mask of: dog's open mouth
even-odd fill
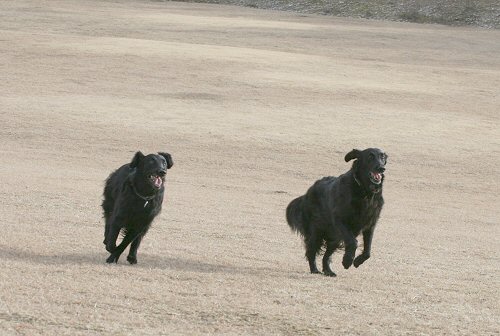
[[[378,185],[379,184],[382,182],[382,177],[384,176],[380,173],[376,172],[370,172],[369,177],[371,182]]]
[[[160,189],[162,187],[163,181],[162,177],[158,175],[152,174],[151,176],[150,174],[150,179],[154,187]]]

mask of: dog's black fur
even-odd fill
[[[337,177],[325,177],[315,182],[308,190],[306,194],[295,199],[289,204],[286,210],[287,221],[291,229],[302,235],[304,239],[307,258],[311,273],[320,273],[316,266],[316,257],[322,247],[326,246],[322,262],[323,273],[328,276],[337,276],[330,268],[330,257],[336,249],[342,246],[345,248],[342,264],[346,270],[352,265],[358,267],[370,257],[373,233],[384,203],[382,195],[382,189],[387,155],[378,148],[369,148],[362,151],[354,149],[345,156],[345,162],[355,159],[349,171]],[[362,232],[364,247],[363,252],[354,259],[358,244],[356,237]]]
[[[127,259],[130,264],[137,264],[137,251],[142,239],[147,232],[153,220],[161,211],[164,194],[164,183],[167,170],[173,166],[173,161],[171,155],[167,153],[150,154],[146,156],[139,151],[134,156],[131,162],[122,166],[111,174],[106,181],[103,196],[102,207],[104,211],[105,225],[104,242],[107,251],[111,253],[105,262],[110,263],[117,262],[120,256],[130,243],[131,245]],[[116,242],[120,231],[124,236],[122,242],[116,247]]]

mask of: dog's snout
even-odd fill
[[[159,171],[158,174],[158,175],[162,177],[166,175],[166,171],[162,170],[163,171]]]
[[[380,173],[384,173],[386,169],[384,168],[386,167],[380,166],[377,168],[377,171]]]

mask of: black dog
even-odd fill
[[[104,243],[107,251],[111,253],[105,262],[110,263],[117,262],[120,256],[131,242],[131,246],[127,259],[130,264],[137,264],[137,251],[142,239],[147,232],[154,218],[160,213],[164,195],[164,183],[167,170],[173,166],[171,155],[167,153],[150,154],[145,156],[139,151],[135,155],[130,164],[125,164],[111,174],[106,181],[102,205],[104,212],[105,224]],[[125,235],[120,245],[116,246],[116,242],[120,231]]]
[[[345,249],[342,264],[346,270],[352,265],[357,267],[370,257],[371,244],[374,230],[384,203],[382,195],[382,188],[387,155],[379,149],[371,148],[362,151],[354,149],[345,156],[345,162],[356,159],[348,172],[338,177],[325,177],[315,182],[309,189],[306,194],[295,199],[288,205],[286,212],[287,221],[291,229],[301,234],[304,239],[307,257],[311,273],[320,273],[316,266],[316,257],[324,244],[326,247],[322,262],[323,273],[328,276],[337,276],[330,268],[330,257],[336,249],[343,245]],[[354,259],[358,244],[356,238],[362,231],[364,248],[362,253]]]

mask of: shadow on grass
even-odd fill
[[[46,255],[38,253],[35,251],[31,251],[27,249],[14,248],[3,245],[0,245],[0,259],[35,263],[46,265],[57,265],[80,264],[101,264],[105,261],[103,258],[104,254],[96,253],[74,253],[62,254]]]
[[[225,264],[175,257],[142,254],[144,255],[139,255],[139,263],[135,265],[130,265],[126,260],[126,253],[124,253],[118,262],[119,266],[129,267],[144,270],[166,270],[183,272],[233,274],[248,275],[261,275],[266,274],[270,276],[284,276],[288,278],[299,278],[304,276],[305,272],[299,272],[291,270],[284,271],[280,269],[278,264],[276,267],[258,266],[244,266],[242,260],[242,265]],[[61,266],[66,265],[96,265],[101,266],[106,265],[105,260],[108,256],[108,252],[100,253],[102,252],[73,253],[50,255],[41,254],[34,251],[9,247],[4,245],[0,245],[0,260],[8,260],[49,265]],[[117,267],[113,264],[108,267]]]
[[[286,270],[281,269],[279,264],[276,264],[276,267],[250,265],[246,265],[244,260],[241,261],[241,265],[229,264],[227,262],[221,263],[181,258],[177,257],[161,256],[144,255],[135,267],[147,269],[153,269],[170,270],[184,272],[190,272],[210,274],[211,273],[231,274],[240,275],[257,275],[261,276],[265,274],[269,276],[277,276],[291,278],[298,278],[303,276],[306,272],[298,272],[291,270]]]

